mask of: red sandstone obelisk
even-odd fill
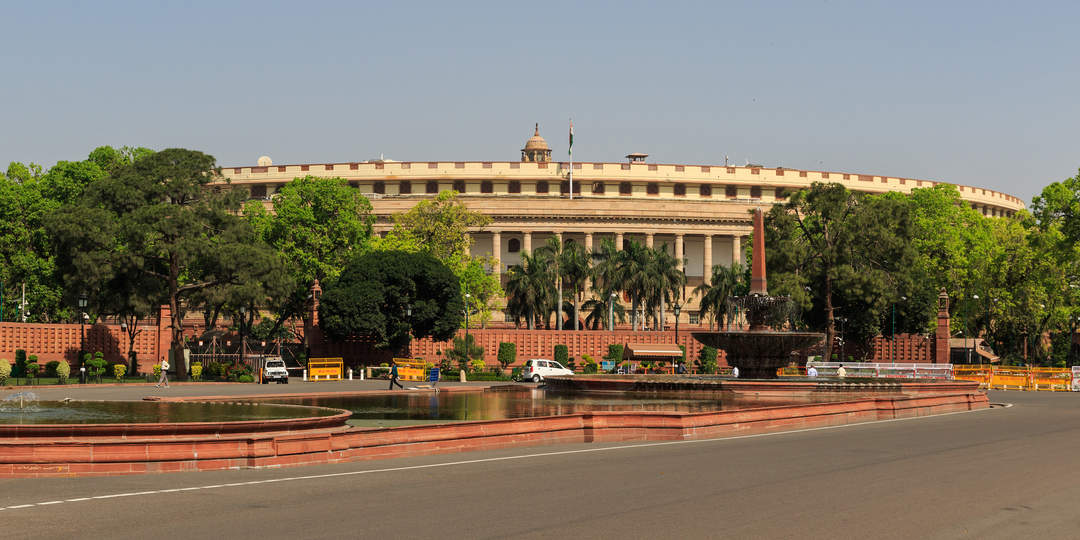
[[[756,208],[753,214],[753,245],[752,274],[750,286],[750,294],[767,295],[766,263],[765,258],[765,246],[763,216],[762,209]]]

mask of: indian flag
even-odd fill
[[[572,121],[571,119],[569,129],[569,143],[568,154],[572,156],[572,148],[574,136],[574,130]]]

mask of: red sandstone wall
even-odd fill
[[[894,361],[898,363],[933,363],[934,343],[930,338],[921,335],[897,334],[895,341],[888,336],[876,336],[873,341],[873,357],[868,361],[888,363]]]
[[[469,333],[484,350],[484,362],[490,365],[497,365],[498,343],[503,342],[517,343],[517,366],[531,358],[553,358],[554,345],[560,344],[567,345],[570,357],[574,357],[580,366],[583,354],[589,354],[598,362],[607,354],[609,344],[646,343],[675,343],[675,331],[653,332],[617,331],[569,331],[490,329],[470,329]],[[392,355],[386,352],[377,351],[367,342],[328,343],[319,338],[318,328],[310,330],[312,357],[343,357],[348,365],[368,365],[387,361]],[[437,352],[452,347],[452,341],[437,342],[428,338],[412,341],[408,356],[436,362],[440,357]],[[692,363],[698,359],[701,345],[694,340],[689,332],[679,331],[679,343],[686,347],[688,360]],[[464,338],[465,330],[460,330],[457,335]],[[726,365],[721,354],[720,365]]]
[[[13,363],[16,349],[25,349],[28,356],[36,355],[40,363],[58,360],[65,360],[73,366],[77,365],[76,356],[80,346],[83,327],[86,334],[85,350],[91,352],[102,351],[107,361],[121,361],[126,359],[128,351],[128,338],[118,325],[95,324],[81,327],[77,324],[50,324],[3,322],[0,326],[0,358]],[[136,337],[134,349],[142,361],[156,358],[158,352],[158,327],[152,326],[140,326],[141,333]]]

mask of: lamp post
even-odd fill
[[[845,330],[846,317],[837,318],[841,324],[841,336],[840,341],[841,347],[840,362],[845,362],[845,346],[846,342],[845,337]]]
[[[243,305],[239,307],[240,318],[239,329],[241,340],[239,362],[243,365],[245,358],[246,338],[245,331],[246,315],[247,309]]]
[[[892,363],[896,364],[895,363],[896,359],[896,344],[895,339],[896,331],[896,303],[894,300],[892,307],[892,335],[891,339],[892,341]],[[908,297],[904,296],[900,296],[902,301],[906,301]]]
[[[88,316],[85,312],[87,305],[87,294],[84,292],[79,295],[78,300],[80,327],[81,335],[79,361],[81,364],[82,360],[82,355],[85,351],[85,323]]]
[[[675,340],[677,345],[679,342],[679,318],[681,311],[681,306],[679,303],[675,303],[673,307],[675,318]]]
[[[469,316],[470,308],[469,304],[471,296],[468,292],[465,295],[465,338],[466,358],[471,360],[469,352]]]
[[[614,314],[613,310],[614,304],[617,298],[617,293],[613,292],[610,294],[609,307],[609,330],[614,332]]]

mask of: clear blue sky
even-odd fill
[[[0,163],[81,159],[98,144],[196,148],[214,155],[223,166],[250,165],[264,153],[277,163],[340,162],[385,157],[400,160],[516,160],[536,121],[559,159],[565,159],[567,122],[572,116],[576,129],[575,160],[619,162],[628,151],[648,152],[654,162],[716,164],[729,155],[733,162],[923,178],[999,189],[1029,201],[1044,185],[1075,175],[1080,164],[1080,32],[1080,4],[1073,2],[807,2],[690,3],[672,2],[282,2],[29,2],[0,4],[3,23]]]

